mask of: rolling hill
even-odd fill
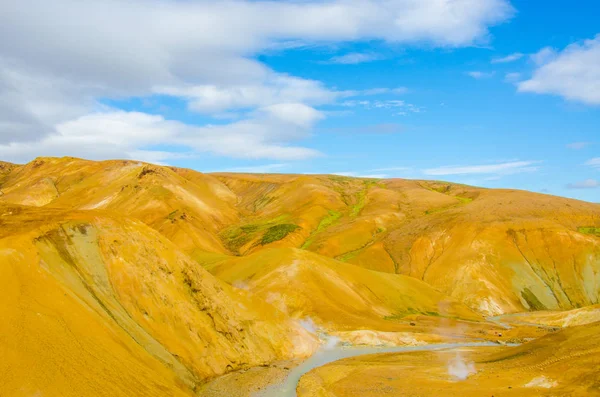
[[[600,279],[600,205],[523,191],[483,189],[448,183],[397,179],[380,180],[321,175],[292,175],[204,174],[189,170],[128,161],[94,162],[70,158],[41,158],[23,166],[4,166],[0,202],[77,210],[100,209],[136,218],[158,231],[201,264],[218,259],[219,255],[244,256],[269,248],[298,248],[371,270],[406,275],[421,280],[484,315],[493,315],[530,310],[566,310],[599,303]]]
[[[523,191],[486,189],[434,181],[352,178],[328,175],[205,174],[191,170],[120,160],[97,162],[71,158],[39,158],[23,166],[0,162],[0,287],[5,293],[0,309],[0,344],[1,395],[104,396],[139,395],[192,395],[207,380],[232,371],[309,356],[328,337],[354,344],[397,345],[482,339],[507,341],[545,335],[555,326],[592,323],[600,296],[600,205]],[[529,325],[506,329],[484,317],[525,311],[533,313],[520,319]],[[552,310],[573,310],[562,315]]]

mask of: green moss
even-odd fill
[[[278,241],[286,237],[290,233],[294,231],[300,227],[294,224],[280,224],[268,228],[264,234],[261,240],[261,245],[265,245],[273,242]]]
[[[341,219],[342,214],[341,212],[335,211],[330,210],[327,216],[321,220],[317,228],[317,232],[320,232],[324,230],[336,222],[340,217]]]
[[[366,203],[366,196],[370,187],[377,184],[377,180],[365,180],[364,183],[365,184],[364,188],[357,193],[357,203],[351,208],[350,215],[352,217],[358,216],[364,207]]]
[[[524,289],[521,293],[522,298],[526,301],[531,311],[532,310],[538,311],[541,310],[547,310],[547,308],[543,305],[532,291],[528,288],[524,288]]]
[[[578,232],[580,233],[593,235],[600,236],[600,227],[591,227],[587,226],[589,227],[578,227]]]
[[[252,236],[253,235],[245,233],[241,228],[235,228],[224,231],[221,236],[227,248],[233,252],[238,252],[240,248],[251,240]]]
[[[239,249],[254,239],[259,233],[268,229],[273,226],[285,222],[290,216],[285,214],[265,221],[260,221],[243,225],[235,226],[226,229],[220,233],[221,239],[226,247],[231,251],[235,253],[239,253]]]
[[[384,316],[383,319],[386,320],[399,320],[404,318],[405,317],[416,314],[422,314],[421,312],[413,308],[409,308],[405,311],[396,313],[390,316]]]
[[[304,243],[301,248],[306,249],[313,243],[318,233],[320,233],[335,223],[341,218],[342,214],[341,212],[331,210],[327,213],[329,214],[321,220],[317,228],[311,235]]]
[[[426,213],[424,214],[429,215],[437,213],[442,212],[448,209],[449,208],[440,208],[436,209],[431,209],[424,212]]]
[[[362,248],[360,249],[348,252],[336,258],[338,260],[342,262],[346,262],[356,257],[362,250]]]
[[[254,224],[250,224],[246,225],[240,226],[240,230],[244,232],[245,233],[251,233],[255,232],[260,229],[260,225]]]
[[[405,311],[396,313],[390,316],[384,316],[383,319],[386,320],[401,320],[406,317],[412,315],[416,315],[414,314],[420,315],[436,317],[453,318],[459,318],[455,316],[444,316],[438,312],[428,311],[420,311],[413,308],[409,308]]]
[[[465,204],[467,204],[473,201],[473,199],[465,197],[457,196],[453,196],[457,199],[462,203]]]
[[[173,220],[174,219],[176,214],[177,214],[178,210],[174,210],[174,211],[169,214],[168,214],[167,218],[171,220]]]

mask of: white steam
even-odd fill
[[[340,339],[336,336],[332,336],[328,334],[322,329],[318,327],[310,317],[299,320],[298,322],[301,327],[310,333],[316,335],[319,339],[323,350],[332,350],[340,343]]]
[[[317,334],[318,329],[314,322],[311,318],[307,318],[299,320],[299,325],[307,331],[313,334]]]
[[[454,380],[458,381],[462,381],[468,378],[472,374],[476,373],[475,366],[473,362],[466,362],[459,351],[456,355],[448,364],[448,373],[452,376]]]

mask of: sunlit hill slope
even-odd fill
[[[600,205],[521,191],[484,189],[450,183],[393,179],[381,180],[322,175],[286,175],[210,174],[131,161],[95,162],[72,158],[39,158],[23,166],[0,162],[0,287],[4,293],[0,309],[0,374],[2,395],[99,396],[132,395],[132,384],[138,395],[192,395],[199,384],[224,372],[310,355],[318,346],[318,337],[324,332],[354,344],[408,344],[478,338],[497,338],[499,325],[485,322],[485,316],[527,311],[574,309],[600,303]],[[564,320],[550,314],[534,318],[550,325]],[[585,321],[590,323],[595,317],[584,309],[572,313]],[[462,330],[449,334],[440,326]]]

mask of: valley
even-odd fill
[[[599,395],[600,379],[594,369],[600,344],[595,337],[600,319],[600,238],[594,231],[600,227],[600,204],[514,190],[486,189],[437,181],[361,178],[321,175],[201,173],[192,170],[131,161],[91,161],[68,157],[39,158],[23,166],[0,162],[0,288],[2,292],[0,335],[0,396],[146,396],[293,395],[304,396],[335,396],[438,395],[442,391],[474,396],[481,389],[496,395]],[[449,367],[457,356],[467,375],[457,381]]]

